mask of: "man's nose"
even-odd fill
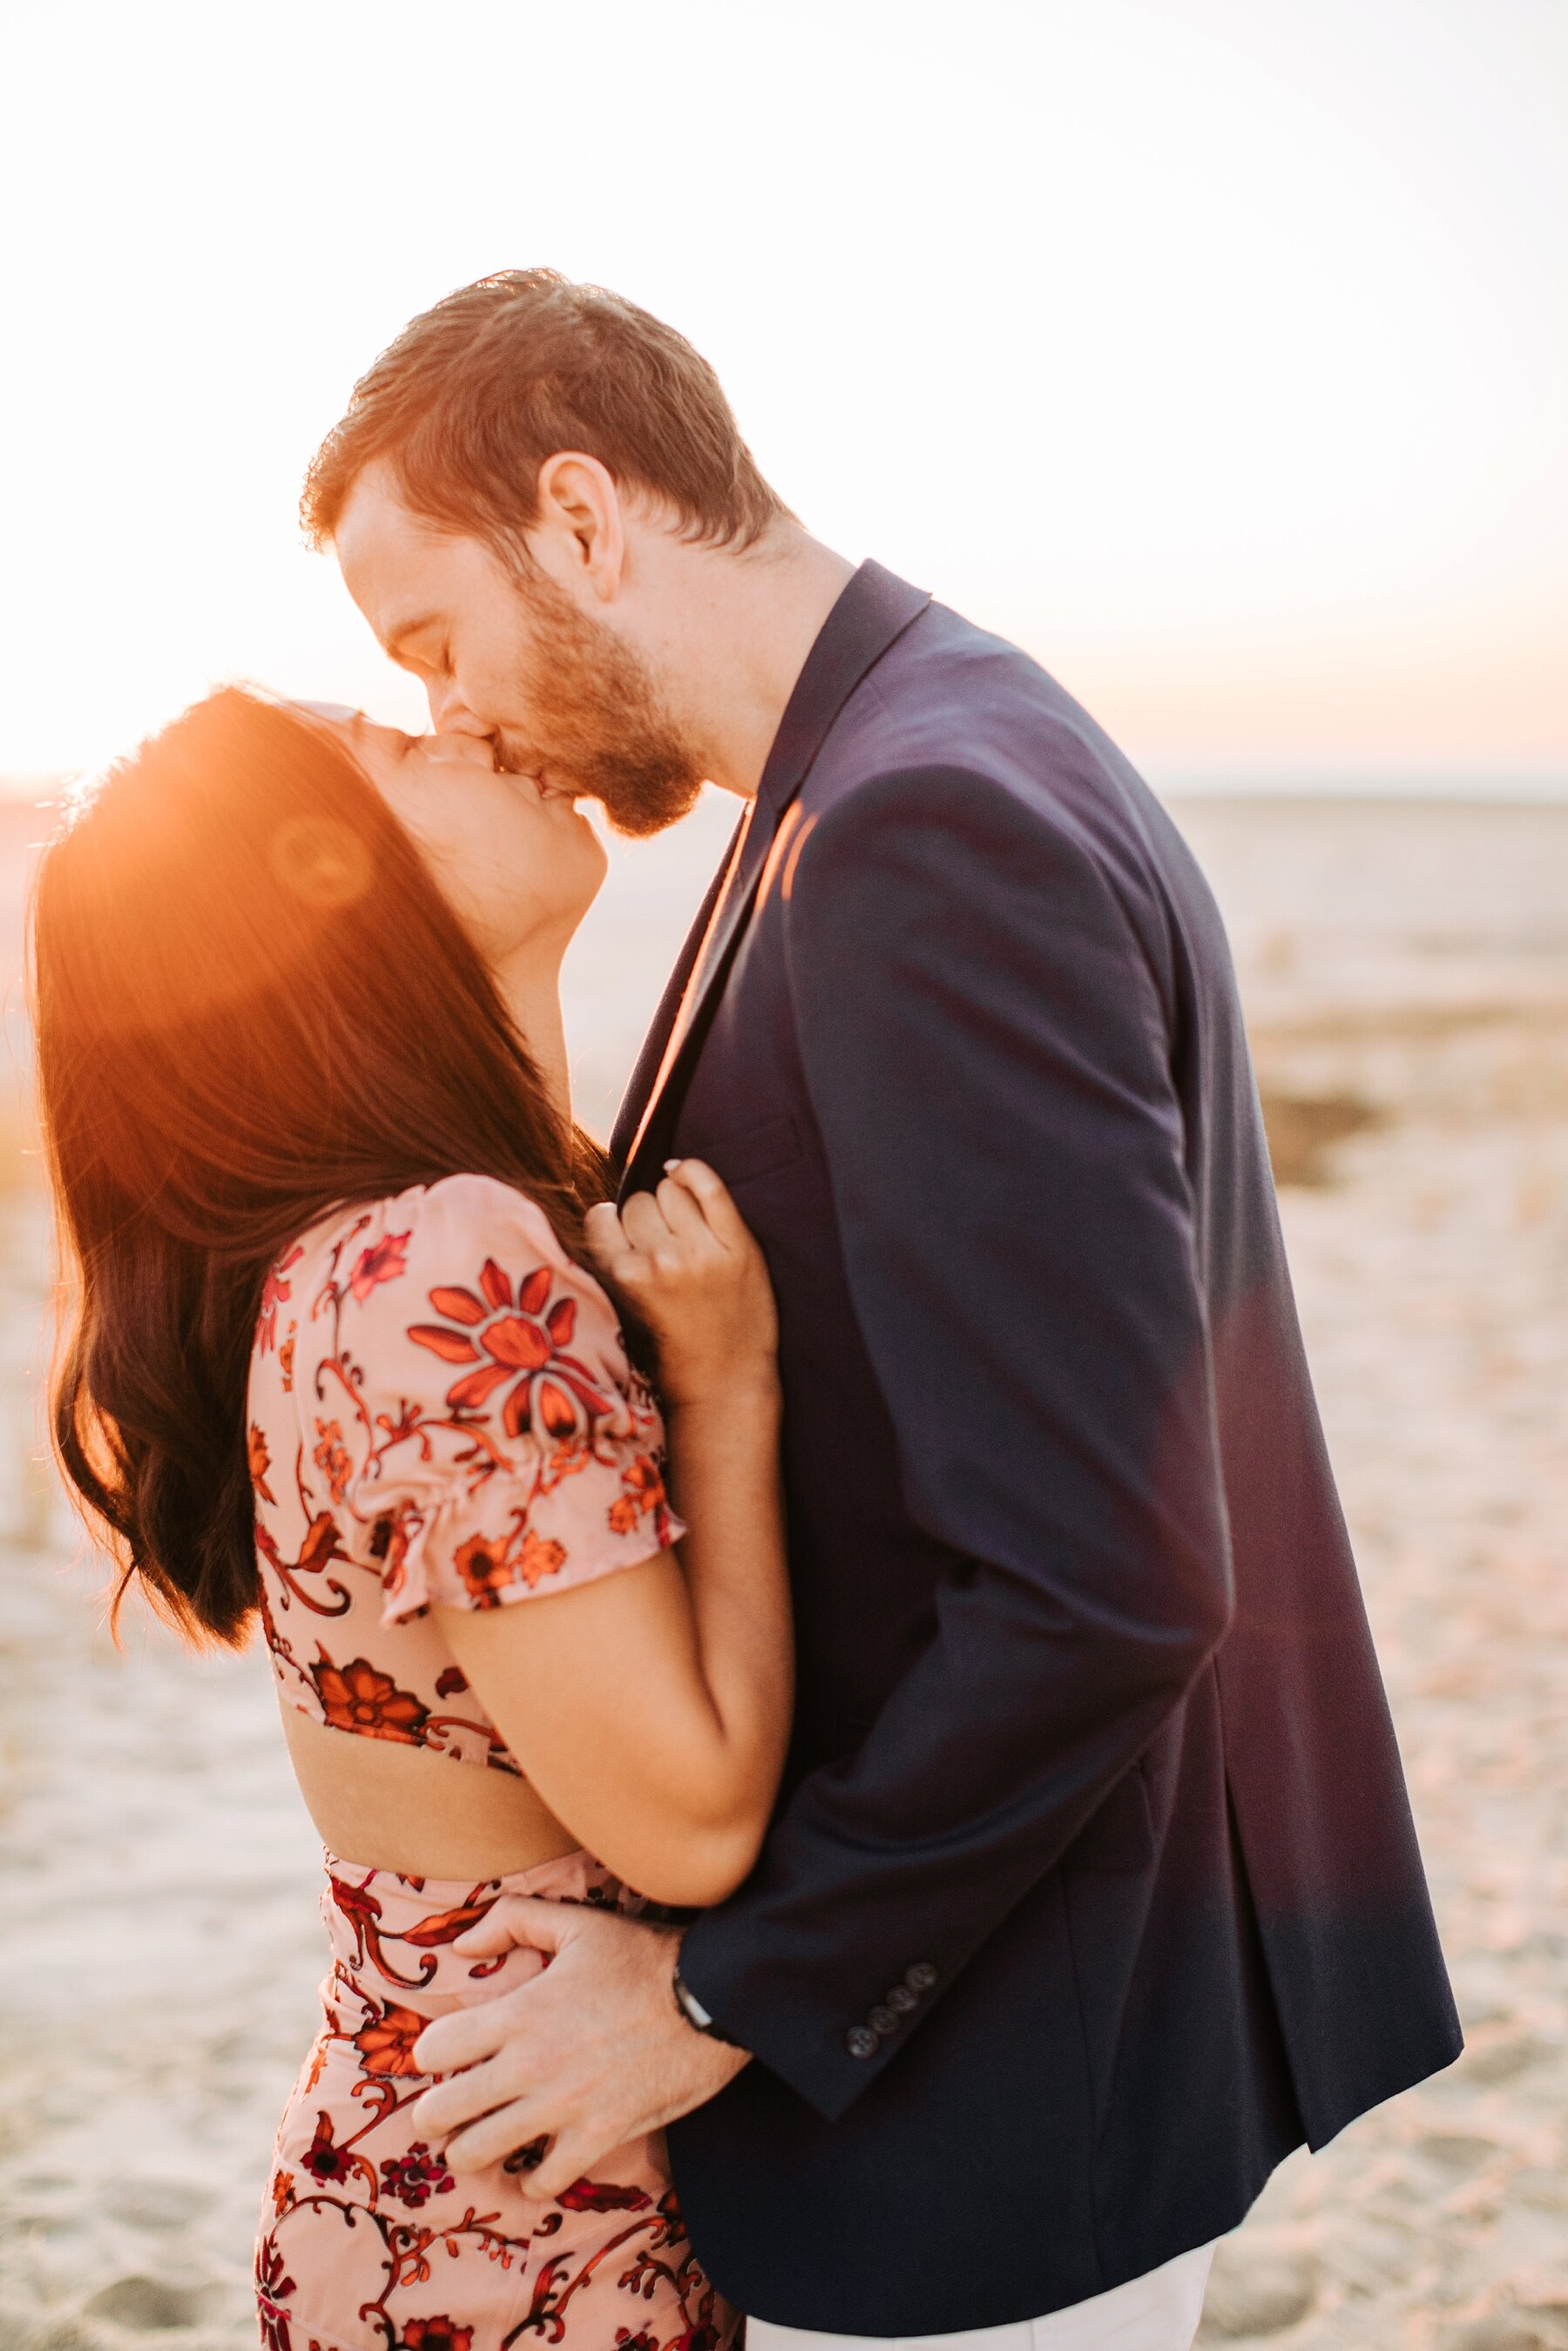
[[[427,689],[427,700],[434,729],[443,733],[465,733],[487,740],[492,731],[481,723],[464,700],[455,683],[448,679],[431,682]]]

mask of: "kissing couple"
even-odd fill
[[[426,691],[434,732],[413,738],[350,713],[222,690],[112,768],[42,860],[33,929],[41,1102],[75,1311],[52,1401],[62,1465],[121,1567],[196,1642],[265,1635],[293,1763],[328,1853],[322,2022],[280,2126],[257,2247],[258,2324],[267,2351],[808,2351],[848,2338],[970,2338],[994,2351],[1185,2351],[1198,2323],[1209,2256],[1283,2158],[1452,2061],[1460,2043],[1389,1719],[1303,1359],[1233,971],[1215,904],[1171,819],[1101,730],[1035,663],[871,561],[855,569],[805,529],[758,473],[712,371],[679,335],[622,298],[538,268],[486,277],[418,317],[365,374],[309,469],[303,513],[382,646]],[[580,801],[636,837],[678,821],[706,780],[736,795],[741,821],[664,996],[607,1151],[573,1123],[557,983],[605,866]]]

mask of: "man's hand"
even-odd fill
[[[706,2103],[750,2061],[747,2053],[698,2032],[681,2014],[672,1991],[680,1932],[570,1904],[507,1896],[454,1947],[465,1957],[492,1957],[519,1944],[547,1954],[545,1972],[508,1993],[437,2019],[420,2036],[413,2053],[422,2070],[450,2076],[422,2095],[418,2108],[421,2130],[445,2140],[445,2159],[456,2172],[482,2168],[543,2137],[551,2142],[538,2166],[517,2176],[520,2189],[546,2201],[591,2172],[606,2154]]]

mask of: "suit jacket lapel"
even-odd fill
[[[618,1176],[624,1166],[653,1090],[687,988],[736,854],[745,820],[743,815],[714,874],[686,936],[643,1041],[619,1107],[608,1153]]]
[[[727,883],[704,904],[713,910],[693,954],[691,972],[654,1055],[654,1040],[676,987],[672,979],[616,1126],[617,1140],[629,1129],[634,1138],[627,1148],[621,1196],[656,1182],[689,1078],[750,913],[769,849],[822,744],[853,691],[930,601],[929,594],[911,587],[877,564],[863,563],[843,590],[812,647],[786,709],[766,766],[747,827],[730,860]],[[641,1116],[633,1125],[632,1093],[650,1070],[655,1073]]]

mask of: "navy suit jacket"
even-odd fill
[[[704,1156],[724,1176],[767,1254],[779,1303],[800,1709],[786,1784],[758,1867],[739,1893],[688,1928],[682,1971],[723,2029],[758,2061],[670,2134],[676,2184],[697,2250],[722,2289],[752,2314],[794,2326],[893,2335],[999,2325],[1088,2298],[1236,2225],[1280,2158],[1451,2061],[1460,2045],[1392,1729],[1305,1366],[1233,973],[1218,910],[1173,822],[1099,728],[1032,661],[870,564],[848,585],[800,674],[725,892],[711,894],[634,1080],[616,1135],[629,1190],[653,1183],[670,1151]]]

